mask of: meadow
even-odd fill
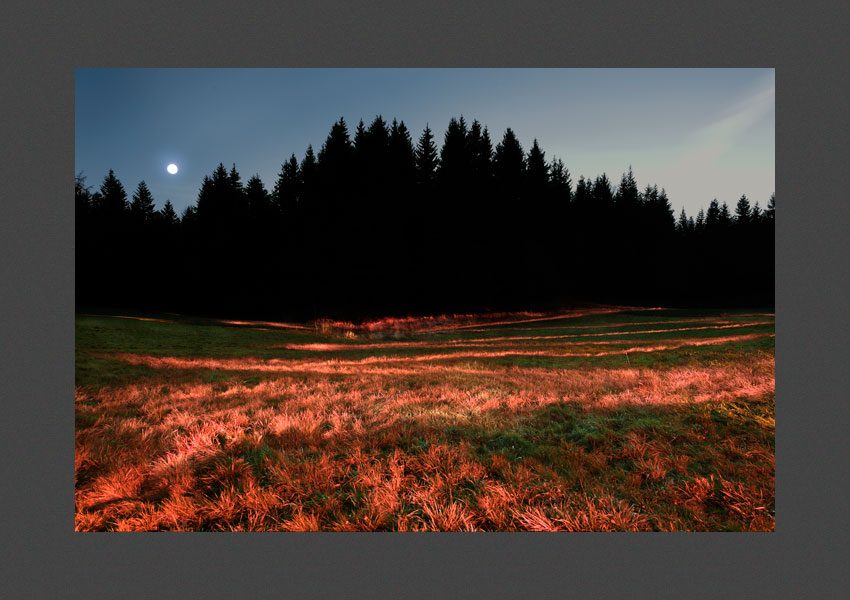
[[[553,314],[522,313],[383,320],[358,324],[325,321],[308,324],[211,320],[174,315],[76,315],[75,462],[75,530],[286,531],[772,531],[774,527],[774,314],[762,311],[708,311],[599,307]]]

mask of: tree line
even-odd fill
[[[377,117],[367,126],[361,121],[351,134],[343,118],[334,123],[317,154],[310,145],[300,160],[293,154],[283,163],[272,190],[256,174],[244,182],[236,168],[219,164],[201,183],[197,200],[179,216],[169,200],[159,210],[144,180],[130,196],[111,169],[95,191],[79,173],[75,180],[76,226],[76,299],[78,307],[154,309],[203,314],[298,318],[329,316],[352,318],[390,314],[553,307],[587,302],[708,306],[774,305],[774,196],[763,209],[742,195],[733,210],[715,199],[695,216],[674,215],[667,193],[655,185],[639,188],[630,167],[616,185],[604,174],[575,181],[561,159],[547,160],[536,139],[527,152],[509,127],[495,146],[486,126],[452,117],[440,147],[428,125],[415,143],[404,122]]]

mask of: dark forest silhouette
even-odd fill
[[[272,191],[256,175],[243,182],[237,170],[220,165],[203,180],[196,203],[178,217],[169,201],[158,211],[144,181],[130,197],[112,170],[94,192],[81,174],[76,177],[76,306],[279,318],[358,317],[452,311],[548,308],[591,302],[681,306],[772,306],[774,302],[774,196],[763,210],[743,195],[733,210],[715,200],[695,217],[681,213],[677,220],[664,190],[654,185],[639,189],[630,168],[615,186],[605,175],[574,182],[562,160],[547,161],[536,140],[527,153],[509,128],[495,147],[485,126],[452,118],[440,149],[428,127],[415,144],[403,122],[387,123],[379,116],[368,127],[361,121],[351,136],[343,119],[335,123],[318,153],[309,147],[300,163],[294,154],[284,163]]]

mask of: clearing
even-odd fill
[[[384,320],[359,325],[326,321],[312,325],[195,319],[170,315],[76,316],[76,530],[500,530],[761,530],[774,530],[774,316],[771,312],[601,308],[554,315],[533,313]]]

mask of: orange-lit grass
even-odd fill
[[[77,530],[516,530],[773,529],[773,475],[772,429],[773,357],[765,352],[746,360],[701,367],[559,370],[439,363],[444,358],[467,360],[493,357],[498,351],[338,361],[231,359],[190,359],[126,355],[122,358],[162,370],[164,380],[119,387],[77,391],[76,475]],[[612,438],[594,430],[607,413],[626,407],[648,407],[669,416],[672,432],[639,427]],[[275,378],[250,384],[240,376],[217,383],[167,384],[168,368],[274,373]],[[656,351],[676,346],[668,340],[614,352]],[[752,336],[675,341],[685,345],[717,344]],[[547,434],[547,427],[564,419],[570,423]],[[564,416],[560,407],[573,405],[581,412]]]
[[[667,351],[688,347],[720,345],[735,341],[748,341],[773,336],[773,333],[764,333],[699,339],[683,339],[669,344],[637,345],[617,350],[588,352],[572,352],[549,345],[550,350],[521,350],[514,348],[503,350],[496,349],[461,352],[423,354],[411,356],[372,356],[360,359],[297,360],[293,359],[264,359],[250,358],[228,359],[167,357],[132,354],[121,354],[111,357],[131,364],[163,369],[211,369],[229,371],[341,373],[357,372],[371,365],[387,365],[386,371],[378,368],[377,372],[404,374],[403,365],[449,360],[487,359],[509,357],[582,357],[587,358]]]
[[[269,330],[270,328],[279,329],[304,330],[313,329],[309,326],[298,324],[281,322],[259,321],[229,320],[220,320],[217,322],[226,325],[255,328],[265,330]]]
[[[482,327],[510,325],[603,315],[621,312],[628,310],[635,311],[660,310],[651,308],[613,306],[598,306],[588,308],[565,310],[553,312],[536,312],[526,311],[456,314],[431,316],[389,317],[357,323],[324,319],[318,320],[312,323],[313,328],[328,333],[338,332],[359,334],[396,333],[434,333]]]
[[[520,344],[524,348],[540,345],[548,348],[561,347],[568,342],[570,346],[617,345],[625,344],[626,340],[584,341],[566,342],[574,338],[651,334],[726,329],[743,328],[764,325],[772,325],[772,322],[751,322],[741,324],[705,327],[652,330],[590,334],[534,336],[526,336],[462,339],[446,341],[433,341],[429,340],[378,342],[351,344],[327,343],[292,343],[276,345],[272,347],[298,351],[317,352],[336,352],[356,350],[374,350],[420,348],[425,349],[442,349],[487,346],[513,346]],[[690,340],[686,338],[665,338],[672,342],[684,345],[708,345],[725,343],[731,340],[743,340],[771,334],[756,334],[745,337],[741,336],[716,337],[703,340]],[[638,340],[630,343],[649,343]]]

